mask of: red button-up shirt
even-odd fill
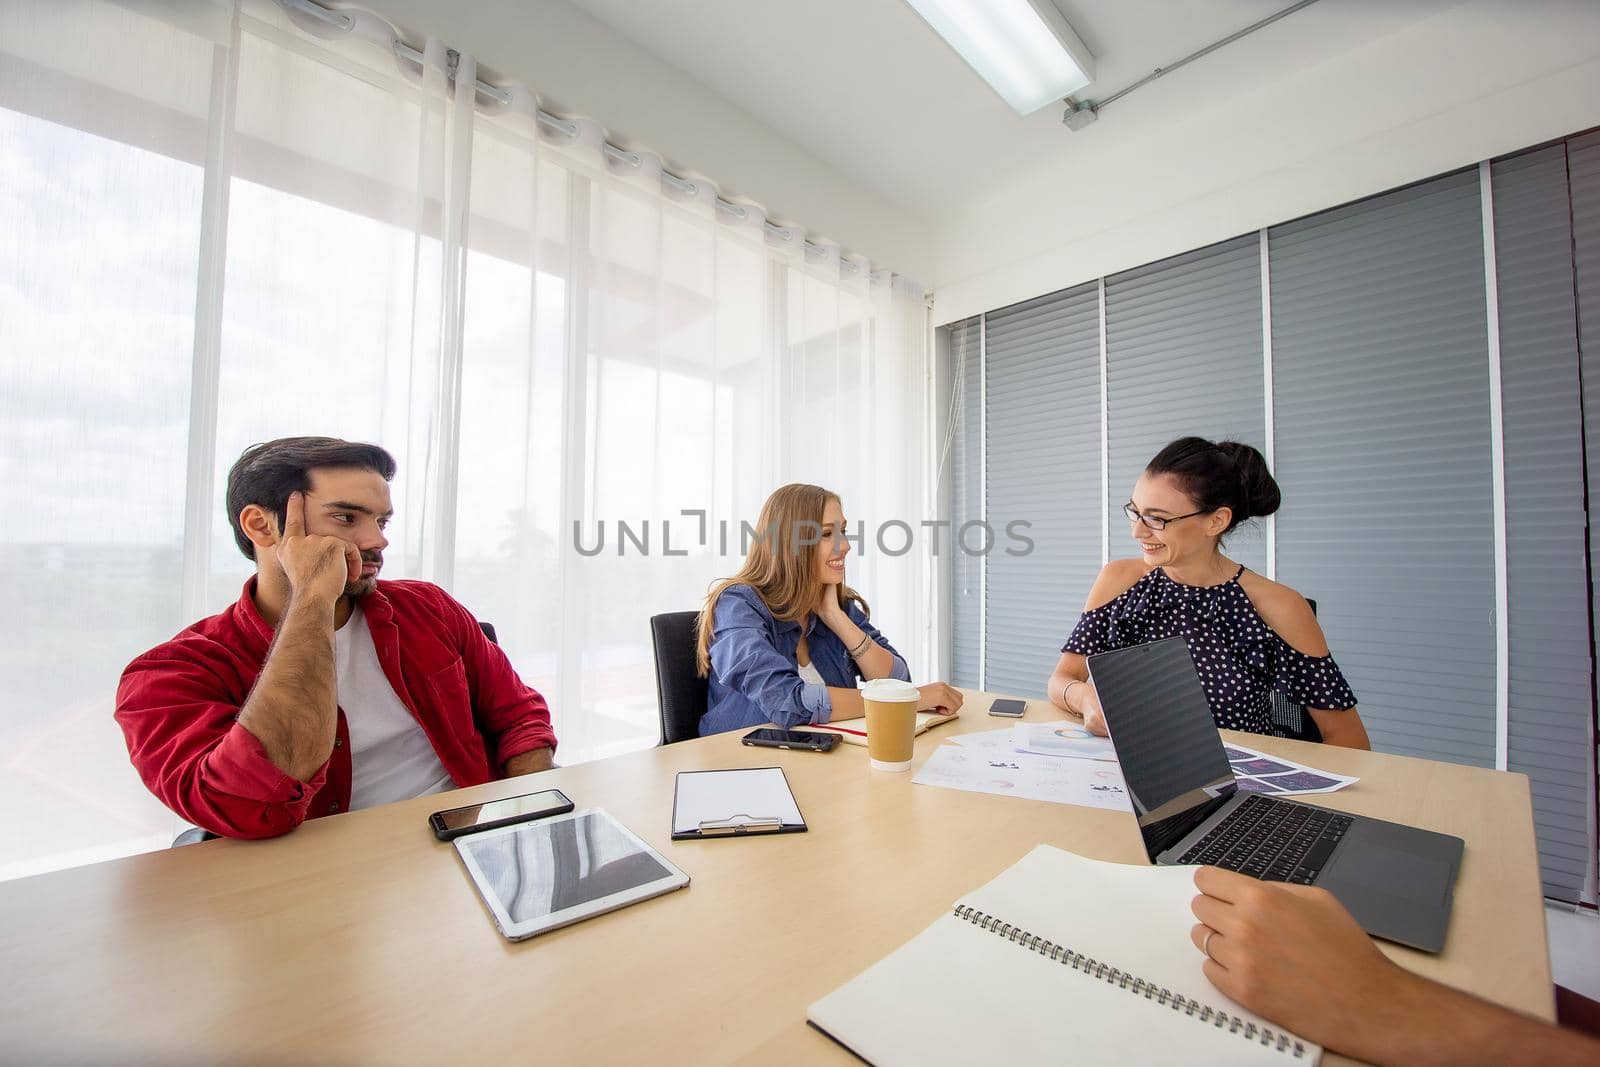
[[[121,677],[115,715],[124,732],[132,763],[149,789],[181,817],[211,832],[237,838],[262,838],[287,833],[306,819],[346,811],[351,797],[352,769],[348,725],[340,708],[332,755],[307,783],[297,780],[272,763],[259,739],[235,721],[263,666],[274,631],[255,608],[253,576],[232,608],[196,623],[131,663]],[[381,667],[398,698],[417,720],[454,784],[462,787],[494,780],[512,756],[557,744],[544,698],[521,682],[501,650],[487,638],[468,611],[436,585],[417,581],[381,581],[361,602]]]

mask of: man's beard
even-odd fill
[[[343,595],[353,599],[359,599],[371,593],[375,590],[377,575],[370,577],[361,577],[346,584]],[[362,552],[361,557],[363,564],[369,563],[378,564],[381,569],[382,559],[381,554]]]

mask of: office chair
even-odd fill
[[[1290,701],[1274,689],[1270,694],[1270,708],[1274,736],[1319,743],[1323,740],[1320,730],[1302,705]],[[1316,600],[1307,597],[1307,602],[1315,616],[1317,609]]]
[[[175,837],[170,847],[175,848],[198,843],[217,838],[218,835],[197,827],[192,827]],[[480,627],[490,642],[498,645],[497,633],[493,624],[486,622],[479,622]]]
[[[682,611],[654,615],[650,621],[656,668],[662,745],[698,737],[698,722],[706,710],[708,695],[708,681],[697,674],[696,657],[698,611]]]

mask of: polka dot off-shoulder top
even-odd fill
[[[1176,636],[1185,637],[1218,727],[1271,734],[1270,692],[1275,689],[1291,702],[1319,709],[1346,709],[1358,702],[1331,656],[1314,657],[1298,651],[1282,639],[1261,617],[1238,582],[1245,569],[1242,565],[1234,577],[1221,585],[1205,587],[1180,585],[1157,567],[1112,601],[1083,614],[1061,650],[1087,656]]]

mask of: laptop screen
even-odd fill
[[[1149,855],[1152,860],[1200,823],[1236,791],[1234,777],[1186,642],[1181,636],[1088,657],[1089,668]]]

